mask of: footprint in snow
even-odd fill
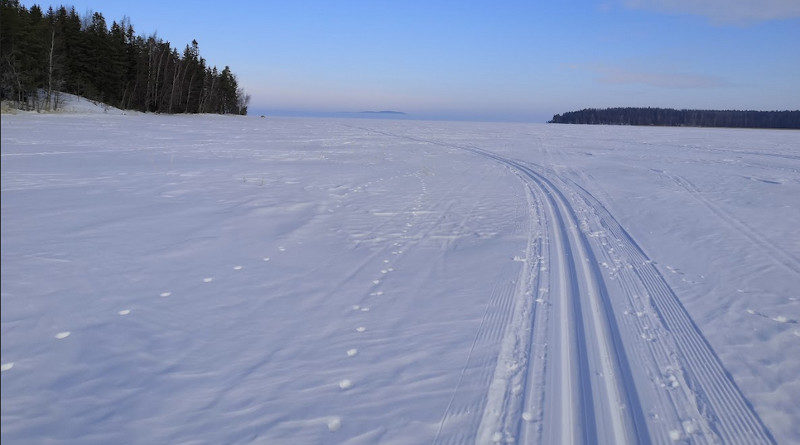
[[[205,283],[209,283],[213,281],[213,277],[207,277],[203,279],[204,284]]]
[[[380,280],[375,279],[377,280],[372,280],[372,283],[376,285],[380,283]]]
[[[131,310],[129,309],[126,309],[118,311],[118,313],[120,316],[124,316],[130,314],[131,312]]]
[[[243,266],[237,265],[238,266],[233,266],[233,269],[236,270],[240,270],[244,267]]]
[[[346,353],[348,357],[352,357],[356,355],[357,355],[358,351],[356,348],[353,348],[348,350],[347,349]]]
[[[270,259],[269,257],[265,257],[264,256],[263,261],[267,262],[271,260]]]
[[[353,385],[352,381],[348,379],[344,379],[340,381],[339,384],[340,389],[345,390],[350,389]]]
[[[366,331],[366,328],[362,326],[358,327],[356,329],[357,332],[362,333]]]
[[[287,249],[285,247],[281,246],[279,248],[278,246],[278,250],[281,252],[283,252]]]
[[[171,292],[163,292],[159,295],[162,297],[169,297],[171,294]]]
[[[14,364],[14,362],[10,362],[0,365],[0,371],[4,372],[9,370],[13,368]],[[349,356],[349,352],[348,350],[348,354]]]
[[[668,265],[665,266],[671,273],[676,274],[684,275],[685,274],[678,269]]]
[[[787,317],[782,315],[778,315],[771,317],[768,315],[748,308],[746,311],[748,314],[755,315],[774,321],[780,323],[788,323],[797,324],[798,320],[790,319]]]
[[[329,418],[326,422],[328,428],[330,432],[334,432],[338,431],[341,427],[341,418],[337,416],[336,416]]]
[[[71,333],[70,331],[63,331],[65,332],[60,332],[55,335],[55,338],[60,340],[63,339],[67,338]]]

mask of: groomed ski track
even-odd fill
[[[741,444],[774,443],[772,436],[650,258],[606,208],[588,190],[540,165],[504,157],[479,147],[361,128],[372,133],[469,152],[502,165],[518,176],[526,187],[530,211],[529,241],[514,296],[513,313],[508,321],[475,435],[470,439],[449,440],[441,433],[449,418],[445,412],[434,443],[641,443],[720,443]]]

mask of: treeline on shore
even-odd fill
[[[39,111],[59,108],[59,92],[71,93],[120,108],[150,112],[246,114],[249,97],[238,85],[236,77],[227,65],[222,70],[209,66],[200,55],[197,40],[186,46],[182,53],[155,35],[145,36],[137,35],[128,18],[113,22],[109,28],[103,15],[97,11],[80,17],[73,7],[49,8],[45,13],[37,4],[28,8],[20,5],[18,0],[0,0],[0,98],[20,108]]]
[[[661,126],[729,127],[746,128],[765,128],[800,129],[800,111],[750,111],[728,110],[681,110],[661,108],[646,108],[626,107],[628,108],[585,109],[555,115],[548,123],[591,124]]]

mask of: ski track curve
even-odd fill
[[[719,218],[724,223],[745,237],[757,247],[769,253],[770,258],[790,270],[796,274],[800,275],[800,260],[793,254],[770,240],[729,212],[723,209],[704,196],[698,187],[693,183],[687,179],[681,176],[671,174],[664,170],[653,170],[669,179],[687,192],[696,200],[701,203]]]
[[[601,437],[616,443],[650,443],[635,386],[619,333],[608,302],[607,291],[597,267],[597,263],[585,237],[580,230],[575,212],[559,189],[550,181],[523,164],[480,151],[476,151],[514,169],[528,184],[532,191],[540,194],[548,220],[551,255],[551,279],[550,298],[558,327],[554,335],[554,359],[548,364],[549,386],[555,393],[544,399],[542,435],[537,438],[519,420],[523,411],[518,412],[511,425],[506,424],[498,430],[490,417],[502,417],[505,413],[497,414],[494,409],[487,410],[479,428],[478,443],[487,443],[502,437],[505,441],[514,440],[516,432],[523,431],[524,439],[552,443],[591,443]],[[511,387],[512,392],[524,392],[528,401],[535,398],[530,388]]]
[[[478,443],[667,443],[673,442],[751,444],[776,442],[660,272],[640,246],[599,200],[584,188],[539,165],[509,158],[473,145],[457,144],[363,128],[372,133],[469,152],[507,167],[524,182],[532,215],[525,260],[513,298],[513,313],[507,325],[474,441]],[[460,435],[457,442],[464,443],[474,439]],[[447,414],[439,426],[440,433]]]

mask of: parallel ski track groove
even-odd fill
[[[653,306],[663,325],[676,339],[675,344],[681,353],[683,371],[689,375],[690,383],[701,397],[699,410],[710,423],[712,430],[727,443],[774,443],[772,436],[723,365],[721,361],[659,271],[629,233],[625,230],[605,207],[584,188],[575,183],[571,183],[591,208],[599,214],[606,228],[618,239],[628,255],[634,260],[634,272],[645,286],[653,302]],[[702,399],[703,393],[710,398],[706,401]]]
[[[524,265],[520,270],[519,277],[516,281],[512,317],[502,339],[495,368],[484,405],[483,412],[476,436],[476,442],[481,443],[496,442],[499,434],[501,441],[515,441],[519,429],[524,401],[527,394],[524,388],[527,381],[527,373],[531,348],[530,344],[532,324],[538,310],[529,296],[531,287],[538,287],[541,244],[541,238],[529,236],[527,242]],[[529,209],[534,209],[531,192],[526,190]],[[532,225],[534,220],[534,212],[530,212]],[[529,230],[529,235],[533,233],[532,226]]]
[[[719,441],[735,444],[775,443],[774,439],[723,365],[721,361],[666,281],[640,246],[593,195],[576,183],[572,183],[587,205],[599,215],[604,226],[621,242],[621,246],[633,261],[633,272],[647,291],[651,304],[664,328],[672,335],[682,370],[693,393],[696,409],[713,431]],[[618,421],[629,421],[636,443],[647,443],[651,441],[636,390],[611,304],[597,262],[587,238],[577,226],[579,221],[572,206],[561,190],[546,175],[547,170],[541,166],[504,157],[475,146],[455,144],[362,128],[364,130],[392,137],[466,151],[498,162],[524,175],[543,192],[553,209],[552,216],[564,232],[568,232],[561,215],[562,211],[574,222],[572,240],[585,255],[582,260],[590,262],[589,275],[594,277],[594,284],[600,287],[600,307],[609,335],[601,341],[612,347],[611,357],[621,375],[604,376],[611,381],[610,387],[627,403],[624,412],[617,412]],[[582,434],[584,441],[593,442],[598,438]],[[571,252],[569,242],[562,244],[563,252]],[[631,439],[614,435],[615,439],[623,441]],[[584,412],[589,409],[590,404],[581,408]]]
[[[534,205],[537,214],[539,225],[539,232],[537,237],[539,248],[538,268],[536,286],[530,287],[531,297],[536,296],[537,308],[533,317],[533,324],[529,337],[530,352],[528,365],[526,370],[525,383],[526,392],[523,401],[523,417],[526,410],[529,417],[525,422],[520,422],[516,437],[520,439],[520,443],[543,443],[544,407],[547,395],[545,391],[546,383],[552,374],[548,369],[548,360],[549,356],[547,347],[548,331],[552,327],[549,322],[552,312],[552,303],[549,298],[545,302],[543,293],[549,295],[550,284],[549,274],[543,273],[543,260],[550,257],[550,248],[548,243],[543,241],[543,235],[549,232],[551,223],[541,215],[544,210],[544,205],[539,194],[533,194],[531,184],[527,185],[535,200]]]
[[[433,441],[434,445],[438,440],[440,436],[446,420],[450,412],[453,402],[467,370],[476,345],[477,344],[486,321],[487,320],[490,308],[495,299],[495,296],[498,295],[497,282],[486,304],[481,320],[470,348],[464,365],[459,375],[458,380],[447,405],[444,412],[435,436]]]
[[[548,437],[561,443],[589,443],[597,434],[593,395],[591,391],[591,372],[589,368],[587,352],[587,338],[584,332],[582,308],[573,251],[569,241],[563,215],[550,192],[536,184],[543,192],[552,222],[554,253],[559,259],[555,262],[558,269],[558,289],[563,293],[555,304],[560,321],[558,342],[561,346],[558,356],[560,360],[551,374],[558,384],[558,388],[554,388],[561,403],[560,417],[548,412],[546,418],[554,417],[560,421],[561,427],[556,438]]]
[[[487,157],[520,171],[545,193],[558,229],[562,254],[570,259],[566,261],[569,290],[572,308],[570,328],[577,337],[579,355],[580,405],[580,414],[570,413],[571,419],[561,419],[565,427],[570,422],[579,430],[570,432],[562,429],[561,442],[575,442],[579,437],[587,444],[597,439],[595,405],[588,360],[590,338],[586,336],[584,323],[592,327],[599,351],[605,394],[605,402],[613,436],[617,443],[628,443],[634,440],[638,443],[650,443],[646,425],[627,359],[605,286],[594,255],[585,237],[578,228],[578,219],[565,196],[550,180],[523,164],[476,148],[466,148],[474,153]],[[577,265],[583,266],[583,281],[588,287],[588,301],[581,301]],[[574,391],[574,382],[562,382],[563,391]],[[588,311],[582,306],[588,303]],[[578,420],[576,416],[581,416],[579,427]]]
[[[435,437],[432,443],[436,444],[441,442],[442,433],[450,418],[477,408],[471,405],[458,406],[456,399],[460,389],[465,380],[469,379],[466,374],[475,360],[473,355],[476,345],[481,342],[495,343],[499,339],[506,324],[512,313],[510,307],[515,287],[513,282],[508,280],[506,274],[502,274],[495,284],[488,300],[479,326],[456,385],[441,420]],[[458,437],[474,437],[476,424],[473,428],[461,428],[456,436],[451,436],[442,443],[447,444],[453,444],[464,443],[463,439],[459,442]],[[472,378],[480,380],[483,384],[488,384],[493,367],[489,370],[488,366],[481,370]],[[491,364],[495,365],[495,360],[491,360]]]
[[[690,181],[683,177],[663,172],[663,173],[709,209],[713,213],[731,227],[743,235],[760,248],[769,251],[774,259],[787,268],[791,270],[796,274],[800,274],[800,260],[796,256],[782,248],[751,228],[745,223],[721,208],[705,197],[699,189]]]

